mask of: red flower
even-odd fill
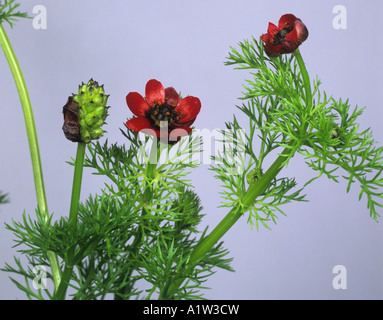
[[[264,48],[267,55],[271,57],[276,57],[282,54],[291,53],[295,51],[299,46],[303,42],[307,39],[308,35],[308,31],[306,27],[300,19],[291,14],[284,14],[280,19],[277,28],[273,23],[269,23],[268,29],[267,33],[262,35],[261,39],[264,43]]]
[[[190,127],[195,120],[201,108],[201,104],[199,99],[192,96],[188,96],[181,100],[175,89],[171,87],[165,89],[159,81],[152,79],[147,82],[145,90],[146,97],[144,99],[138,92],[130,92],[126,97],[126,101],[129,108],[136,117],[134,117],[126,122],[127,127],[135,131],[139,131],[158,137],[162,143],[176,143],[180,137],[190,134],[192,130]]]

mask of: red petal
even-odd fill
[[[152,125],[148,119],[144,117],[136,117],[127,121],[126,124],[127,127],[134,131],[140,132],[154,136],[158,137],[159,139],[160,135],[160,131],[152,126]]]
[[[270,44],[265,44],[264,46],[264,50],[269,57],[275,57],[279,56],[279,55],[284,52],[281,52],[282,48],[282,45],[275,45],[277,46]]]
[[[287,41],[298,41],[298,36],[296,31],[294,27],[293,31],[289,32],[286,36],[282,42]]]
[[[297,19],[297,21],[295,23],[294,29],[296,32],[298,41],[303,42],[308,38],[308,34],[309,34],[308,30],[303,22],[299,19]]]
[[[191,96],[188,96],[181,100],[175,109],[180,115],[180,120],[177,122],[181,124],[189,121],[195,119],[198,114],[200,111],[201,107],[201,103],[199,99],[195,97]]]
[[[179,95],[173,87],[169,87],[165,89],[165,99],[166,99],[168,104],[172,106],[178,106],[176,105],[180,102],[180,98]]]
[[[282,45],[275,45],[273,44],[274,36],[267,33],[268,34],[263,34],[261,37],[261,39],[264,43],[264,49],[266,53],[269,57],[276,57],[280,55],[281,54],[280,50],[281,52]]]
[[[134,131],[138,131],[138,132],[144,129],[148,129],[148,128],[152,129],[152,125],[148,118],[142,117],[134,117],[126,122],[126,126],[132,130]]]
[[[268,30],[268,35],[269,33],[272,37],[273,36],[281,30],[277,27],[277,26],[270,22],[269,21]]]
[[[149,110],[149,106],[145,100],[139,93],[135,92],[130,92],[126,97],[126,101],[129,108],[135,116],[145,116],[146,112]]]
[[[299,46],[301,42],[292,40],[291,41],[287,40],[284,40],[282,43],[282,47],[280,51],[280,53],[285,54],[294,52]]]
[[[286,35],[285,40],[289,40],[298,41],[301,43],[305,41],[307,39],[308,35],[308,31],[306,27],[302,21],[298,18],[292,14],[285,14],[280,18],[279,23],[279,28],[283,28],[287,26],[293,26],[293,30],[289,33]]]
[[[151,106],[157,104],[163,104],[165,101],[165,90],[162,84],[158,81],[154,79],[152,79],[147,82],[145,90],[146,98],[147,103]]]
[[[297,18],[292,14],[286,14],[282,16],[281,17],[278,24],[280,30],[286,27],[287,26],[294,26],[295,22],[299,19]]]
[[[265,43],[271,43],[273,39],[273,36],[268,33],[266,33],[265,35],[264,33],[261,37],[261,40]]]
[[[181,123],[177,123],[176,122],[175,127],[186,128],[184,127],[189,127],[195,122],[196,118],[194,118],[186,122]]]

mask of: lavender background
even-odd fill
[[[34,110],[48,200],[49,210],[57,215],[68,215],[73,169],[64,162],[75,155],[76,146],[65,139],[61,130],[63,120],[61,111],[68,95],[75,91],[79,83],[92,77],[105,85],[111,106],[107,129],[110,142],[124,142],[119,129],[130,113],[125,103],[125,96],[130,91],[144,92],[146,81],[154,77],[167,86],[173,86],[184,94],[196,95],[202,102],[202,110],[195,124],[199,128],[223,128],[226,121],[232,120],[233,113],[240,114],[235,108],[242,90],[241,85],[248,76],[247,72],[233,70],[223,64],[231,46],[253,35],[257,37],[266,31],[269,21],[276,23],[283,13],[292,13],[301,18],[310,31],[309,39],[300,47],[311,77],[319,76],[327,93],[336,97],[350,98],[351,105],[368,106],[360,120],[361,128],[371,127],[378,142],[383,143],[381,94],[383,46],[380,41],[380,23],[383,13],[383,2],[347,0],[340,1],[274,0],[209,0],[177,1],[173,0],[109,1],[89,0],[75,1],[31,0],[22,2],[21,10],[31,13],[35,4],[47,7],[47,30],[34,30],[31,20],[21,20],[12,30],[5,26],[25,76]],[[206,284],[213,289],[205,291],[208,299],[382,299],[383,292],[383,226],[370,218],[365,199],[358,201],[359,188],[356,184],[348,195],[345,181],[336,184],[322,177],[306,189],[310,202],[285,206],[287,217],[282,216],[271,230],[251,230],[245,219],[240,220],[224,237],[225,244],[230,250],[236,272],[218,271]],[[2,51],[0,57],[0,151],[0,189],[9,193],[11,202],[0,207],[0,266],[14,261],[13,235],[4,228],[4,223],[20,219],[23,211],[33,214],[36,204],[27,138],[17,91]],[[215,226],[228,211],[218,208],[220,187],[207,165],[203,164],[190,175],[205,207],[203,225]],[[295,176],[300,185],[314,175],[298,155],[283,172],[287,176]],[[6,273],[0,271],[0,299],[26,298],[10,281]],[[336,290],[332,287],[333,267],[339,263],[347,268],[347,290]],[[82,199],[99,190],[103,181],[86,170],[83,179]],[[333,29],[333,7],[339,3],[347,7],[347,30]]]

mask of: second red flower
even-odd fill
[[[264,48],[267,55],[271,57],[276,57],[280,55],[294,52],[299,46],[303,42],[307,39],[308,35],[308,30],[301,20],[292,14],[286,14],[281,17],[277,26],[272,23],[269,23],[268,29],[267,33],[262,35],[261,39],[264,43]]]

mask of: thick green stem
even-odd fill
[[[0,43],[12,73],[19,95],[24,116],[30,151],[35,187],[37,202],[39,210],[42,214],[46,222],[49,220],[49,213],[48,209],[43,177],[40,155],[37,136],[32,108],[29,96],[22,72],[10,42],[2,25],[0,23]],[[57,291],[61,277],[61,272],[56,254],[48,250],[48,258],[50,262],[55,289]]]
[[[241,204],[234,207],[230,211],[208,236],[195,248],[190,258],[189,264],[197,264],[203,257],[226,233],[237,221],[242,216],[244,211],[254,203],[257,197],[263,193],[283,167],[283,163],[286,161],[286,157],[293,151],[289,148],[286,148],[261,178],[255,183],[250,186],[243,198]],[[171,284],[166,292],[161,292],[159,299],[169,299],[185,279],[179,278]]]
[[[66,264],[64,271],[62,275],[62,279],[60,285],[57,290],[53,297],[53,300],[64,300],[69,283],[72,275],[74,265]]]
[[[257,197],[264,193],[272,181],[282,169],[287,158],[290,157],[295,150],[294,148],[286,147],[283,151],[266,172],[257,182],[251,185],[242,199],[241,203],[231,209],[230,211],[209,235],[201,241],[199,245],[194,250],[190,258],[189,264],[196,265],[203,257],[226,233],[238,220],[242,216],[244,211],[256,202]],[[312,105],[312,94],[310,80],[308,73],[303,60],[298,49],[295,53],[294,53],[301,71],[305,90],[305,100],[306,108],[311,109]],[[179,278],[170,283],[167,289],[160,293],[159,299],[170,299],[184,280],[184,278]]]
[[[290,148],[286,148],[261,178],[257,182],[252,184],[247,191],[242,200],[242,203],[233,208],[207,237],[201,243],[194,251],[190,258],[191,263],[197,263],[222,237],[235,223],[243,214],[246,209],[253,205],[257,197],[263,194],[273,180],[283,167],[283,163],[286,161],[286,157],[292,152]]]
[[[82,180],[84,160],[86,148],[86,143],[79,142],[77,148],[74,173],[70,210],[69,217],[69,227],[71,231],[72,236],[76,237],[77,230],[78,216],[78,210],[80,198]],[[66,293],[72,274],[75,263],[75,252],[76,248],[74,244],[69,250],[68,255],[68,260],[63,273],[62,280],[58,289],[54,297],[55,300],[64,300]]]

